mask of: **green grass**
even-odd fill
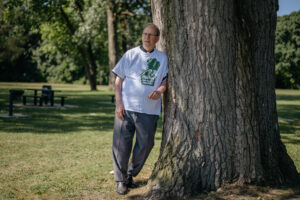
[[[124,198],[115,194],[115,184],[113,176],[109,173],[112,169],[112,160],[111,149],[114,112],[114,106],[108,103],[113,93],[104,86],[99,86],[98,91],[90,92],[88,86],[60,84],[52,84],[53,89],[62,90],[61,94],[68,96],[65,104],[78,106],[66,108],[14,107],[14,113],[21,113],[29,116],[24,118],[0,118],[0,200],[5,199],[101,199],[105,200],[127,198],[131,195],[131,199],[143,192],[144,188],[133,190]],[[300,167],[299,153],[300,135],[299,113],[300,109],[300,91],[288,90],[277,90],[279,117],[294,120],[290,122],[280,121],[280,126],[282,138],[299,171]],[[142,171],[136,180],[140,185],[145,185],[159,154],[161,138],[161,119],[160,119],[156,136],[154,148]],[[0,83],[0,114],[8,114],[8,94],[9,89],[41,88],[43,84],[33,83]],[[16,105],[22,101],[15,101]]]
[[[289,154],[293,160],[297,168],[298,172],[300,172],[300,115],[300,90],[276,90],[277,100],[277,108],[279,119],[279,124],[282,141],[285,143],[287,150]]]
[[[52,84],[53,89],[57,89],[62,90],[61,94],[68,96],[66,100],[66,105],[74,105],[78,107],[66,108],[14,107],[14,113],[21,113],[29,116],[25,118],[0,118],[0,199],[116,199],[115,192],[115,184],[113,180],[113,176],[108,173],[112,170],[112,158],[111,153],[112,131],[114,115],[114,106],[106,103],[111,101],[112,92],[108,91],[107,87],[98,87],[98,91],[90,92],[88,86],[74,85],[64,85]],[[42,84],[12,83],[0,83],[0,114],[4,114],[8,113],[8,99],[9,89],[40,88]],[[156,136],[156,146],[144,168],[145,172],[148,176],[156,159],[161,137],[161,127]],[[16,105],[22,101],[15,101]]]

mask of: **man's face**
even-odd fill
[[[156,27],[150,26],[149,26],[145,28],[142,35],[142,40],[143,46],[146,50],[151,51],[153,48],[154,50],[155,45],[158,41],[159,40],[159,36],[157,36],[157,32],[155,28]]]

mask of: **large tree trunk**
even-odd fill
[[[87,46],[87,50],[88,58],[90,64],[89,71],[89,81],[91,90],[97,90],[97,68],[96,61],[94,57],[92,49],[92,45],[91,42],[88,42]]]
[[[162,30],[162,42],[161,46],[167,53],[169,57],[169,75],[164,114],[163,135],[160,155],[148,184],[149,190],[148,197],[169,197],[176,196],[181,197],[191,195],[202,190],[214,190],[227,183],[273,183],[280,184],[290,180],[295,182],[299,181],[299,176],[293,162],[287,154],[284,146],[280,140],[276,107],[275,89],[274,36],[276,21],[277,0],[267,0],[219,1],[179,0],[175,1],[153,0],[152,5],[153,20]]]
[[[117,44],[116,25],[115,6],[114,1],[110,0],[107,3],[107,14],[108,34],[108,39],[109,59],[109,70],[110,68],[109,77],[109,88],[112,90],[114,90],[115,75],[112,72],[112,70],[115,66],[117,61],[116,42]]]

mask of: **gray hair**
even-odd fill
[[[157,25],[153,24],[154,23],[150,23],[146,25],[143,30],[144,30],[148,27],[150,26],[155,28],[157,33],[157,36],[160,36],[160,31]]]

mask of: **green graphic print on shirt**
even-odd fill
[[[160,66],[160,62],[155,59],[156,58],[152,58],[147,60],[147,64],[148,68],[143,70],[141,74],[140,73],[141,79],[141,83],[144,85],[154,86],[154,85],[156,78],[155,74],[154,72],[158,70]]]

